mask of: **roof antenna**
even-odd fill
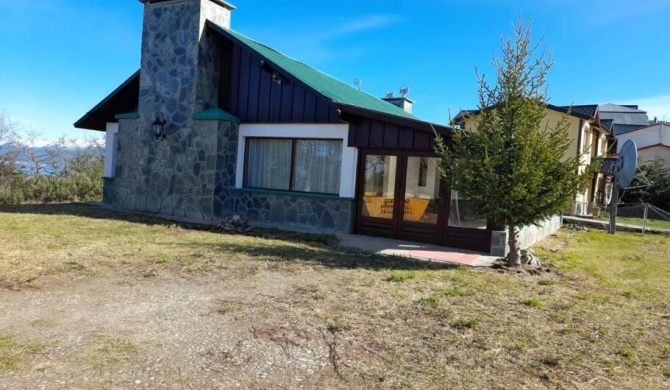
[[[394,98],[394,93],[391,91],[387,91],[385,97],[385,98],[389,99]]]
[[[409,87],[401,87],[399,91],[400,95],[404,98],[405,98],[409,91]]]
[[[363,81],[361,78],[356,78],[354,81],[355,86],[357,87],[359,91],[362,89]]]

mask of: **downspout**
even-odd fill
[[[580,167],[581,165],[581,147],[583,128],[584,124],[584,120],[580,118],[578,130],[577,149],[577,155],[579,159],[580,163]],[[577,171],[576,173],[578,176],[579,172],[579,168],[577,168]]]

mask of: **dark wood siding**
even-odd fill
[[[231,84],[232,80],[231,78],[233,54],[233,46],[231,42],[224,39],[218,39],[221,58],[220,56],[220,61],[219,84],[218,107],[226,111],[230,111],[230,95],[229,91],[234,87]]]
[[[434,135],[428,131],[412,128],[368,118],[351,118],[350,123],[349,146],[354,146],[360,148],[412,149],[416,150],[431,151],[434,149]]]
[[[258,123],[342,123],[337,113],[337,106],[306,87],[301,83],[290,79],[284,75],[280,84],[274,81],[271,71],[267,67],[263,67],[260,57],[243,47],[233,44],[230,69],[229,96],[219,98],[228,107],[222,107],[245,122]]]

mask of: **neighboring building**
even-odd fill
[[[636,105],[619,105],[610,103],[598,105],[598,111],[601,122],[612,122],[615,137],[638,128],[648,125],[648,117],[646,112],[638,109],[640,108]]]
[[[563,106],[557,106],[548,104],[545,118],[541,126],[543,128],[547,125],[554,127],[566,113],[569,124],[569,136],[572,142],[566,154],[566,158],[572,158],[579,155],[581,160],[580,172],[584,171],[594,158],[607,155],[608,140],[611,136],[611,127],[608,122],[604,125],[600,122],[597,105]],[[596,204],[602,204],[606,202],[608,191],[605,178],[602,174],[596,174],[582,193],[577,194],[573,206],[565,213],[580,215],[589,215]],[[454,119],[455,123],[466,128],[473,126],[475,117],[481,111],[477,110],[467,110],[459,113]]]
[[[638,152],[638,162],[651,161],[657,158],[663,159],[667,168],[670,168],[670,122],[660,121],[620,134],[617,138],[617,153],[620,151],[624,143],[628,140],[633,140],[636,144]]]
[[[107,131],[104,189],[104,202],[119,208],[142,211],[212,223],[237,214],[256,223],[275,226],[376,235],[489,251],[493,224],[473,217],[467,201],[441,185],[437,166],[441,161],[434,151],[434,130],[449,142],[450,128],[421,120],[401,108],[333,78],[230,29],[232,5],[220,0],[145,1],[141,68],[75,124],[78,128]],[[588,140],[596,127],[587,116],[575,117]],[[410,111],[411,100],[402,97],[388,99]],[[152,126],[164,131],[165,137],[154,137]],[[583,153],[581,143],[574,152]]]

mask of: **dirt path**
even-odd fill
[[[169,276],[134,279],[121,277],[85,279],[49,288],[17,291],[0,291],[0,335],[12,335],[18,345],[37,346],[21,356],[21,360],[13,370],[0,373],[0,388],[12,389],[167,388],[309,388],[336,378],[329,360],[328,344],[315,332],[299,336],[288,334],[276,319],[265,324],[262,317],[264,310],[256,310],[266,304],[275,306],[286,297],[294,293],[294,284],[318,278],[316,271],[293,275],[263,271],[241,281],[221,280],[212,275],[187,279]]]

